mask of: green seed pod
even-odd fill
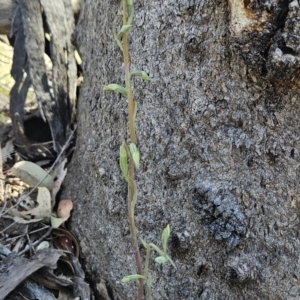
[[[131,30],[132,26],[133,25],[123,25],[120,31],[119,30],[118,36],[122,36],[123,34],[127,33]]]
[[[136,76],[142,79],[142,80],[149,81],[152,79],[149,77],[145,71],[144,71],[135,70],[131,72],[130,75],[132,76]]]
[[[162,264],[169,262],[168,261],[168,259],[167,258],[163,256],[158,256],[160,257],[156,257],[155,260],[157,263]]]
[[[115,91],[120,93],[126,97],[127,97],[127,92],[126,88],[123,87],[117,84],[110,84],[106,86],[104,86],[103,90],[108,91]]]
[[[151,79],[144,70],[143,72],[142,70],[142,73],[141,78],[146,81],[150,81]]]
[[[129,178],[128,173],[128,160],[126,146],[124,141],[120,147],[120,158],[119,160],[120,168],[125,179],[128,183]]]
[[[123,276],[122,283],[126,283],[131,281],[133,280],[142,279],[146,280],[148,279],[144,276],[137,274],[131,274],[133,275],[129,275],[124,277]]]
[[[167,242],[170,235],[170,228],[169,223],[165,228],[162,233],[162,237],[161,237],[163,249],[163,250],[166,255],[167,249]]]
[[[135,144],[131,143],[130,146],[130,151],[134,164],[137,170],[139,167],[140,159],[140,155],[138,150]]]

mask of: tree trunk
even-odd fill
[[[134,96],[138,104],[136,125],[139,150],[141,154],[141,166],[136,175],[138,198],[136,209],[136,224],[139,237],[159,245],[162,230],[168,222],[171,228],[169,252],[177,267],[156,265],[152,256],[150,269],[154,299],[300,299],[300,269],[297,262],[300,255],[299,226],[300,202],[299,174],[300,152],[299,92],[300,42],[299,29],[300,11],[298,1],[276,0],[254,1],[250,0],[208,1],[167,0],[159,1],[135,0],[134,26],[129,36],[132,69],[143,69],[153,78],[151,82],[134,81]],[[83,58],[84,81],[78,102],[78,115],[77,146],[68,175],[66,193],[75,203],[71,226],[80,241],[83,259],[91,281],[98,289],[98,299],[136,299],[136,283],[121,284],[122,277],[136,272],[127,217],[127,187],[119,169],[119,145],[129,137],[126,99],[115,93],[103,91],[103,86],[112,83],[124,84],[124,73],[121,52],[114,40],[112,31],[114,24],[119,26],[122,19],[120,1],[84,0],[75,38]],[[144,259],[145,253],[141,245],[141,253]]]

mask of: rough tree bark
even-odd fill
[[[153,281],[153,299],[300,299],[300,268],[298,264],[300,253],[299,228],[300,201],[299,176],[300,150],[299,93],[299,30],[300,10],[298,1],[276,0],[254,1],[250,0],[208,1],[203,0],[153,1],[136,0],[134,25],[130,45],[132,68],[143,69],[154,79],[149,83],[135,81],[134,94],[138,103],[137,124],[138,147],[141,153],[141,167],[136,176],[139,195],[136,211],[138,235],[149,242],[159,243],[161,231],[168,222],[171,227],[170,253],[178,269],[150,264]],[[84,0],[75,38],[83,58],[84,80],[78,104],[78,134],[77,145],[66,183],[67,193],[76,202],[71,224],[80,241],[83,257],[91,281],[98,286],[99,299],[134,299],[136,295],[135,283],[123,285],[120,281],[123,276],[134,272],[135,267],[127,220],[126,187],[118,166],[118,152],[121,141],[127,138],[127,105],[125,100],[114,93],[103,92],[103,86],[110,83],[123,83],[122,56],[112,36],[113,23],[121,19],[120,1]]]

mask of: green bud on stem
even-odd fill
[[[151,79],[145,71],[144,71],[135,70],[130,73],[131,76],[136,76],[142,79],[143,80],[148,81],[152,80]]]
[[[110,85],[104,86],[103,90],[106,91],[115,91],[120,93],[124,96],[127,97],[127,92],[126,88],[121,86],[117,84],[108,84]]]
[[[120,168],[125,179],[128,183],[129,178],[128,173],[128,160],[126,146],[125,142],[124,141],[120,147],[120,156],[119,160]]]
[[[140,155],[138,150],[135,144],[131,143],[130,144],[130,151],[134,164],[137,170],[139,167],[140,159]]]

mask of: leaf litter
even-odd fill
[[[67,172],[66,165],[68,160],[62,157],[59,162],[58,158],[48,171],[33,162],[23,161],[16,162],[10,169],[3,170],[2,164],[0,172],[2,188],[0,197],[0,300],[8,295],[14,298],[15,293],[20,293],[25,297],[34,297],[40,300],[41,294],[46,299],[90,299],[90,288],[84,279],[85,275],[78,260],[80,249],[76,238],[67,228],[65,224],[71,214],[73,203],[71,199],[61,199],[57,205],[56,200],[57,196]],[[67,146],[62,149],[61,155],[66,150]]]
[[[15,50],[10,46],[6,37],[0,36],[0,43],[5,38],[11,53],[5,72],[12,81],[8,88],[4,107],[0,96],[0,118],[5,117],[4,123],[0,121],[0,273],[0,300],[5,298],[10,299],[58,299],[62,300],[71,299],[89,299],[93,298],[89,285],[84,281],[85,275],[78,258],[80,251],[79,244],[74,235],[69,231],[66,223],[71,214],[73,203],[71,199],[60,199],[59,192],[67,172],[67,158],[72,150],[71,146],[73,135],[70,129],[73,125],[75,131],[76,80],[79,87],[81,76],[75,65],[71,60],[73,56],[68,54],[68,81],[66,86],[71,87],[66,97],[72,99],[72,112],[68,112],[62,118],[67,118],[68,113],[72,114],[72,121],[64,120],[68,127],[65,133],[67,140],[61,143],[62,149],[57,151],[52,150],[57,147],[57,140],[53,138],[49,140],[30,139],[24,126],[25,122],[37,116],[45,121],[43,109],[35,92],[41,86],[36,82],[37,86],[33,88],[33,81],[38,78],[28,68],[28,62],[33,56],[36,63],[32,68],[40,68],[40,63],[37,59],[36,51],[31,52],[30,46],[23,44],[27,32],[27,40],[32,36],[25,24],[21,24],[21,9],[25,8],[21,1],[14,17],[12,32],[15,38]],[[44,54],[47,72],[46,79],[55,93],[57,78],[52,74],[59,74],[57,67],[51,63],[51,59],[62,56],[58,51],[52,51],[53,58]],[[43,1],[44,14],[51,16],[50,8],[54,7],[52,2]],[[46,133],[40,130],[39,126],[34,126],[31,132],[41,136]],[[59,122],[50,122],[52,132],[56,125],[60,126]],[[26,93],[22,93],[23,88],[26,84],[31,86]],[[57,25],[53,22],[47,26],[54,30]],[[18,90],[13,98],[12,90]],[[72,49],[70,40],[67,49]],[[31,84],[25,79],[31,77]],[[54,117],[54,110],[49,112]],[[53,15],[58,13],[53,9]],[[64,39],[58,35],[57,39]],[[16,86],[16,79],[20,83]],[[23,86],[20,94],[20,85]],[[22,115],[23,110],[27,115]]]

